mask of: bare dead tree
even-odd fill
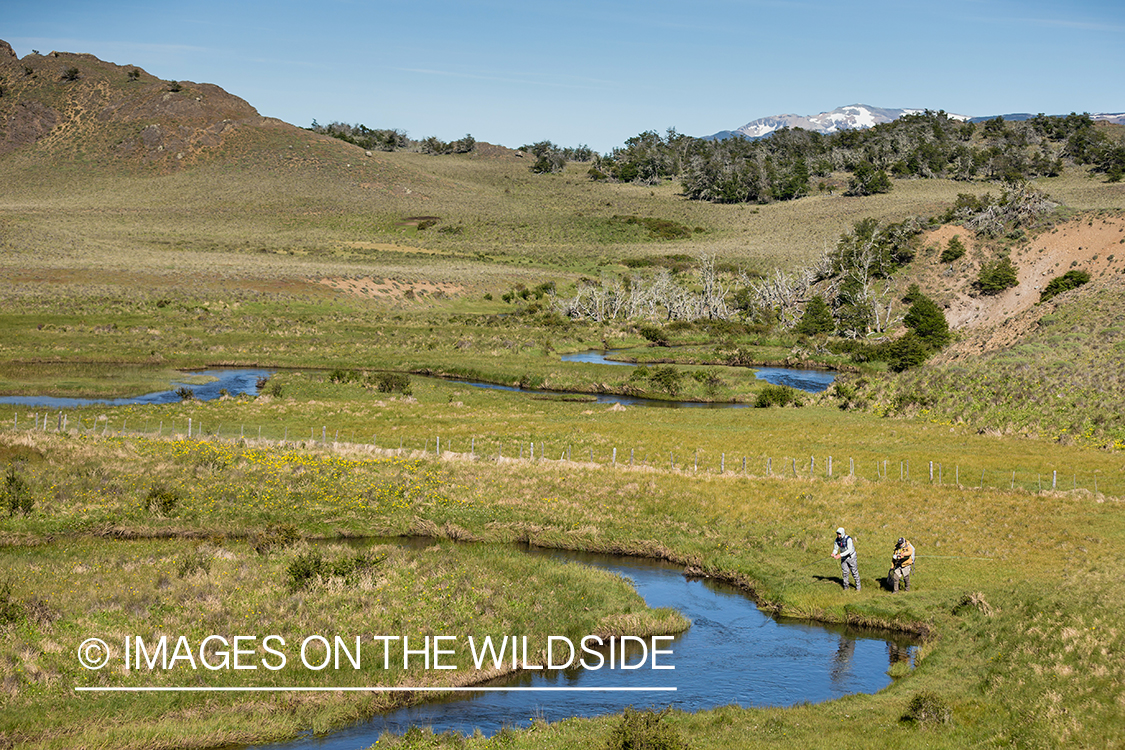
[[[774,315],[782,325],[788,328],[795,326],[799,320],[814,276],[808,269],[800,269],[793,273],[786,273],[777,268],[772,275],[762,279],[750,279],[743,271],[740,275],[740,280],[750,292],[750,306],[756,312],[768,312]]]
[[[699,300],[698,318],[716,319],[727,320],[730,316],[730,311],[725,301],[727,292],[718,277],[715,267],[715,256],[703,252],[699,257],[699,278],[702,288]]]

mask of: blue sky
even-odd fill
[[[759,117],[783,113],[812,114],[855,102],[884,107],[925,107],[974,116],[1016,112],[1125,112],[1125,4],[1117,0],[1040,1],[978,0],[855,2],[807,0],[625,0],[536,2],[433,0],[394,3],[345,0],[250,2],[199,0],[190,3],[54,1],[47,3],[7,3],[0,16],[0,35],[21,57],[34,50],[86,52],[121,65],[135,65],[161,78],[213,83],[247,100],[263,114],[303,126],[337,120],[451,140],[465,135],[513,147],[543,139],[607,152],[642,131],[669,129],[699,136],[737,127]]]

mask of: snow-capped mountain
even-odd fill
[[[815,115],[780,114],[754,120],[733,131],[721,131],[705,138],[710,139],[722,139],[738,136],[751,139],[762,138],[784,127],[797,128],[827,134],[849,129],[869,128],[878,124],[890,122],[904,115],[920,113],[924,109],[897,109],[873,107],[868,105],[856,104],[842,107]],[[1091,119],[1125,125],[1125,113],[1098,113],[1090,115]],[[950,119],[983,122],[997,116],[977,117],[946,113]],[[1026,120],[1034,116],[1028,113],[999,115],[1006,120]]]
[[[1114,124],[1125,125],[1125,113],[1097,113],[1090,116],[1095,121],[1106,121]]]
[[[792,114],[784,114],[761,118],[750,122],[733,131],[725,131],[716,134],[711,138],[723,138],[737,135],[748,138],[761,138],[783,127],[798,128],[823,133],[833,133],[842,130],[868,128],[878,124],[889,122],[904,115],[922,112],[922,109],[888,109],[859,104],[842,107],[815,115],[807,116]],[[950,118],[963,120],[968,118],[964,116],[949,114]]]

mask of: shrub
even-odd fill
[[[652,342],[660,346],[668,346],[667,336],[663,328],[659,326],[651,324],[642,324],[637,327],[638,333],[647,340]]]
[[[754,406],[758,408],[767,408],[775,406],[782,407],[789,405],[800,406],[804,405],[799,393],[796,389],[787,386],[768,384],[757,395]]]
[[[27,515],[32,512],[34,505],[34,498],[30,488],[27,483],[17,471],[14,465],[9,464],[3,486],[4,503],[7,507],[10,517],[18,514]]]
[[[912,698],[905,714],[901,717],[901,721],[922,725],[929,724],[951,724],[951,712],[946,702],[938,695],[929,691],[921,691]]]
[[[683,374],[674,367],[670,365],[653,368],[649,377],[650,381],[672,396],[676,396],[680,390],[680,380]]]
[[[976,282],[976,286],[982,294],[990,295],[999,293],[1008,288],[1018,285],[1017,269],[1009,256],[1005,256],[994,262],[982,266]]]
[[[719,389],[727,385],[716,368],[707,368],[709,369],[696,371],[693,374],[694,379],[702,385],[708,394],[713,397],[718,393]]]
[[[649,709],[638,711],[629,706],[625,709],[620,723],[611,731],[605,746],[606,750],[685,750],[688,746],[679,731],[663,721],[671,709],[667,708],[659,712]]]
[[[912,304],[904,319],[905,325],[912,330],[925,345],[932,349],[939,349],[947,344],[951,337],[948,322],[942,309],[935,303],[919,291],[914,296]]]
[[[305,588],[316,578],[320,575],[324,566],[323,558],[318,548],[298,555],[287,567],[287,586],[292,591],[297,591]]]
[[[180,504],[181,499],[178,492],[161,485],[153,485],[146,496],[144,504],[145,510],[162,516],[172,515]]]
[[[951,263],[959,259],[964,256],[967,250],[959,238],[958,234],[948,241],[946,249],[942,251],[940,258],[940,262],[945,263]]]
[[[384,393],[400,393],[408,396],[412,394],[412,389],[410,379],[407,374],[394,372],[381,372],[371,375],[368,379],[368,384],[373,387],[379,392]]]
[[[831,310],[821,295],[815,295],[808,303],[802,316],[795,329],[798,334],[813,335],[824,333],[831,333],[835,328],[835,321]]]
[[[849,186],[845,194],[849,196],[863,196],[889,192],[893,187],[890,179],[884,170],[878,169],[870,162],[862,162],[854,167],[853,175],[849,180]]]
[[[672,220],[649,217],[639,217],[635,215],[615,215],[610,220],[611,224],[639,225],[645,228],[650,239],[663,240],[689,239],[692,233],[692,228]]]
[[[328,374],[328,380],[333,383],[340,384],[345,384],[359,380],[359,375],[355,370],[351,370],[339,368],[335,368]]]
[[[375,556],[365,553],[330,561],[325,560],[319,549],[314,549],[297,556],[287,568],[287,584],[290,591],[300,591],[319,578],[342,578],[346,585],[354,585],[359,575],[383,562],[385,555]]]
[[[256,532],[251,539],[255,551],[260,555],[266,556],[275,549],[290,547],[301,540],[301,534],[294,524],[277,523],[279,524],[270,524],[263,530]]]
[[[1041,293],[1040,302],[1044,302],[1052,298],[1057,295],[1083,285],[1089,282],[1091,277],[1089,273],[1081,270],[1070,270],[1062,276],[1053,278],[1044,288]]]
[[[76,67],[69,67],[62,73],[61,79],[68,82],[72,82],[78,80],[80,77],[80,70]]]
[[[187,553],[178,559],[177,564],[177,576],[182,579],[198,571],[205,573],[210,573],[212,558],[201,546],[196,546],[191,552]]]
[[[0,625],[6,624],[18,621],[23,615],[23,608],[20,602],[12,597],[12,587],[10,581],[6,580],[0,584]]]
[[[906,293],[902,298],[903,302],[912,305],[919,299],[924,297],[917,282],[909,285]]]
[[[930,350],[923,340],[913,331],[908,331],[908,333],[898,339],[879,346],[876,350],[874,357],[887,362],[890,369],[894,372],[901,372],[921,365],[929,356]]]

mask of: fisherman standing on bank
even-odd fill
[[[861,583],[858,571],[857,557],[853,539],[845,533],[845,529],[841,527],[836,530],[835,548],[831,556],[840,560],[842,575],[842,586],[846,592],[849,587],[849,572],[854,581],[856,590],[861,591]]]
[[[897,593],[901,580],[905,592],[910,590],[910,576],[915,554],[914,547],[904,538],[899,537],[892,556],[892,567],[888,577],[891,583],[892,592]]]

